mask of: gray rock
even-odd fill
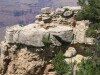
[[[63,14],[64,17],[68,17],[70,16],[73,17],[71,16],[73,13],[73,11],[65,11]]]
[[[64,14],[62,13],[66,10],[63,8],[57,8],[55,12],[55,13],[59,15]]]
[[[46,14],[43,14],[42,17],[42,21],[43,19],[44,23],[50,23],[51,21],[51,16]]]
[[[34,28],[35,24],[31,25],[28,25],[21,28],[22,29],[15,30],[12,28],[11,31],[8,31],[7,30],[6,34],[5,38],[6,36],[6,41],[9,43],[19,43],[23,44],[30,45],[38,47],[42,47],[45,46],[43,42],[43,37],[48,37],[50,34],[50,40],[52,41],[53,45],[59,46],[63,44],[63,42],[71,42],[72,40],[73,35],[73,31],[72,28],[65,26],[59,26],[48,28],[50,29],[38,28],[39,27]],[[12,30],[14,31],[12,32],[11,33]],[[17,27],[15,28],[17,29]]]
[[[52,11],[53,10],[49,7],[44,7],[46,8],[42,8],[41,11],[42,14],[50,14]]]

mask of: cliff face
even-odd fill
[[[67,7],[69,10],[67,10],[66,11],[66,7],[63,8],[57,8],[56,12],[55,10],[54,12],[50,7],[46,7],[41,9],[41,14],[38,15],[37,14],[35,23],[27,25],[28,26],[17,25],[10,27],[7,28],[6,32],[5,39],[1,44],[1,62],[0,73],[3,75],[43,75],[44,73],[48,74],[50,69],[54,71],[53,67],[51,66],[50,65],[52,58],[55,56],[59,49],[63,48],[63,53],[66,50],[69,44],[82,43],[87,43],[85,37],[85,32],[88,27],[89,22],[87,21],[76,21],[74,18],[75,14],[76,16],[76,11],[80,10],[72,7]],[[76,54],[77,52],[72,48],[68,48],[72,50],[65,53],[68,54],[64,56],[72,56]],[[49,68],[46,66],[49,65]],[[69,9],[73,9],[74,10],[71,10]],[[52,74],[55,75],[55,74],[56,73]],[[81,28],[83,29],[80,29]]]

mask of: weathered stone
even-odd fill
[[[42,17],[42,21],[43,19],[44,23],[50,23],[51,21],[51,16],[49,15],[43,14]]]
[[[41,11],[42,14],[50,14],[52,11],[53,10],[49,7],[44,7],[46,8],[42,8]]]
[[[76,48],[70,47],[69,46],[68,51],[67,49],[64,55],[66,57],[71,57],[76,55],[77,51],[74,49]]]
[[[59,15],[64,14],[62,13],[66,10],[62,8],[57,8],[55,12],[55,13]]]
[[[81,6],[65,6],[62,8],[72,10],[74,11],[77,11],[81,10]]]
[[[93,38],[86,37],[86,41],[84,42],[87,44],[91,44],[89,45],[94,44],[95,44],[95,39]]]
[[[73,43],[85,43],[86,39],[85,33],[86,35],[86,30],[87,30],[89,25],[89,21],[87,20],[83,21],[85,20],[81,21],[77,21],[76,24],[76,25],[73,29],[74,34],[74,38]]]
[[[43,20],[42,19],[42,15],[36,15],[36,17],[35,18],[39,21]]]
[[[48,74],[50,72],[48,71],[54,69],[54,68],[52,64],[47,64],[45,70],[44,69],[44,74]]]
[[[61,46],[59,45],[63,44],[63,40],[65,42],[71,42],[72,41],[73,33],[72,28],[64,26],[60,26],[52,27],[47,30],[43,28],[37,28],[39,27],[34,28],[35,25],[34,24],[32,25],[26,26],[24,27],[20,30],[13,30],[13,33],[9,31],[6,32],[7,37],[6,35],[6,41],[9,43],[19,43],[23,44],[30,45],[37,47],[41,47],[45,46],[42,40],[44,39],[42,38],[47,36],[47,38],[50,33],[50,40],[53,40],[52,44],[53,43],[55,45],[56,45]],[[60,44],[58,45],[58,41]],[[13,35],[8,34],[10,33]]]
[[[77,64],[81,62],[82,59],[86,59],[85,60],[89,58],[87,57],[85,57],[79,54],[78,53],[75,57],[69,58],[65,58],[65,62],[68,64],[75,63]]]
[[[73,11],[65,11],[63,14],[64,17],[73,17]]]

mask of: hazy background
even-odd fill
[[[35,15],[39,14],[40,13],[40,9],[43,7],[46,7],[47,6],[55,8],[63,6],[76,6],[77,4],[77,0],[0,0],[0,41],[3,40],[5,33],[4,35],[5,31],[5,27],[8,26],[14,25],[17,24],[22,24],[27,25],[25,24],[33,23],[35,19]]]

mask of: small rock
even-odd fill
[[[94,44],[95,44],[95,41],[94,40],[96,39],[87,37],[86,40],[86,44],[91,44],[89,45]]]
[[[66,58],[65,61],[67,64],[70,64],[75,62],[75,59],[71,58]]]
[[[88,59],[90,57],[85,57],[79,54],[78,54],[74,57],[70,58],[66,58],[65,61],[67,64],[74,63],[78,64],[79,63],[80,63],[82,59]]]
[[[52,64],[48,64],[47,66],[46,64],[46,67],[44,71],[44,74],[48,74],[49,70],[50,70],[54,68]]]
[[[42,21],[43,19],[44,23],[50,23],[51,22],[51,18],[50,15],[43,14],[42,17]]]
[[[68,17],[70,16],[73,17],[71,16],[73,13],[73,11],[65,11],[63,14],[64,17]]]
[[[75,55],[76,55],[77,52],[76,52],[75,48],[71,47],[69,47],[68,50],[67,49],[64,55],[66,57],[71,57]]]
[[[42,15],[36,15],[36,19],[39,21],[43,20],[42,19]]]
[[[57,8],[55,12],[57,12],[55,13],[59,15],[64,14],[62,13],[66,10],[62,8]]]
[[[79,54],[78,54],[74,57],[72,58],[75,59],[76,63],[80,63],[82,59],[87,59],[87,57],[85,57]]]
[[[46,8],[42,8],[41,11],[42,14],[50,14],[52,11],[50,7],[44,7]]]

